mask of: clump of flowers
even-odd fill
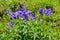
[[[23,18],[25,20],[30,20],[31,15],[32,16],[32,20],[36,20],[36,16],[32,13],[32,11],[27,10],[23,7],[25,6],[22,6],[21,11],[12,12],[11,16],[10,17],[11,21],[13,19],[19,19]],[[9,15],[9,11],[8,9],[8,13]]]
[[[31,20],[36,20],[36,15],[32,13],[32,11],[27,10],[23,7],[25,6],[22,6],[20,11],[18,11],[10,13],[10,12],[9,8],[7,12],[8,14],[9,16],[10,14],[10,20],[19,19],[28,20],[33,19]],[[14,23],[11,22],[10,25],[12,28],[14,25]]]
[[[10,12],[10,10],[8,9],[7,13],[10,14],[10,18],[11,20],[14,20],[14,19],[24,19],[24,20],[30,20],[31,18],[32,20],[36,20],[36,15],[32,13],[32,11],[27,10],[24,8],[24,6],[22,6],[20,11],[12,12],[12,13]],[[52,11],[50,7],[49,9],[44,9],[44,8],[41,8],[39,12],[42,15],[42,14],[51,16],[52,15]],[[11,23],[11,26],[13,27],[14,24],[13,23]],[[10,13],[11,13],[11,14]]]
[[[44,15],[48,15],[51,16],[52,14],[53,13],[51,8],[47,9],[41,8],[39,12],[41,15],[44,13]]]

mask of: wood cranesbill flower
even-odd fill
[[[13,20],[11,19],[16,19],[18,18],[14,15],[11,15],[10,19]]]
[[[23,14],[23,17],[25,20],[29,20],[28,16],[25,14]]]
[[[40,13],[42,16],[44,9],[45,8],[40,8],[39,14]]]
[[[36,16],[31,12],[33,11],[28,11],[25,13],[30,21],[30,19],[35,20],[36,20]]]
[[[39,12],[41,14],[42,16],[42,14],[51,16],[52,14],[53,13],[51,8],[47,9],[41,8]]]
[[[9,25],[9,27],[14,27],[14,22],[10,22]]]
[[[33,15],[32,11],[27,10],[23,7],[25,6],[20,7],[23,9],[20,11],[13,12],[10,18],[11,19],[21,19],[21,18],[26,20],[30,20],[30,16],[31,17],[33,17],[31,19],[36,20],[36,16],[34,15]]]
[[[33,14],[32,20],[36,20],[36,16],[34,15]]]
[[[23,13],[27,12],[27,11],[23,5],[21,8],[21,10]]]
[[[46,9],[48,10],[44,10],[44,14],[47,15],[51,16],[52,14],[52,10],[50,9]]]
[[[11,19],[17,19],[22,15],[20,14],[24,14],[20,11],[15,11],[17,12],[13,12],[10,18]]]

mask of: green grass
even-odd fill
[[[21,20],[17,20],[19,19],[15,20],[11,20],[10,21],[9,16],[4,15],[3,18],[0,19],[0,40],[60,40],[60,1],[58,0],[25,0],[27,1],[23,0],[18,0],[20,1],[16,0],[10,0],[10,2],[7,1],[6,3],[4,0],[0,0],[0,12],[1,12],[6,9],[7,10],[9,8],[13,7],[14,5],[14,4],[18,5],[19,1],[22,5],[23,3],[26,8],[27,9],[33,11],[34,11],[35,15],[36,13],[37,19],[36,21],[30,20],[31,21]],[[50,16],[41,16],[39,13],[39,8],[43,7],[44,8],[48,5],[50,6],[54,9],[52,10],[56,12],[54,13],[53,14],[50,18]],[[15,24],[14,23],[14,28],[9,28],[8,26],[9,22],[14,22]],[[40,20],[42,17],[43,21],[41,22]],[[17,9],[18,11],[19,9],[19,8],[17,5]],[[11,11],[12,13],[12,11],[10,8]],[[4,13],[5,13],[5,12],[4,11]],[[52,20],[52,21],[51,22],[51,20]],[[48,21],[48,22],[47,23],[47,21]]]

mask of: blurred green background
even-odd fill
[[[3,15],[1,16],[0,17],[0,40],[60,40],[60,0],[0,0],[0,15]],[[23,4],[26,9],[29,10],[33,11],[36,15],[37,17],[36,21],[30,20],[31,21],[21,20],[17,20],[19,19],[14,20],[10,20],[10,16],[7,16],[6,13],[7,9],[10,9],[11,12],[13,12],[17,10],[20,10],[19,5],[20,5]],[[46,8],[46,6],[48,6],[52,7],[53,11],[53,15],[51,16],[42,16],[39,14],[39,10],[42,6],[42,8]],[[8,27],[9,23],[10,22],[14,22],[14,28],[10,28]],[[41,21],[41,17],[43,20],[44,21]]]

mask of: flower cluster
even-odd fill
[[[22,6],[20,11],[12,12],[12,14],[9,13],[11,13],[9,9],[8,9],[7,13],[10,14],[10,18],[11,20],[16,19],[21,19],[28,20],[33,19],[31,20],[36,20],[36,15],[32,13],[32,11],[27,10],[23,7],[25,6]],[[50,8],[48,9],[41,8],[39,12],[41,15],[44,13],[44,15],[48,15],[51,16],[52,14],[52,10]],[[13,27],[14,24],[12,22],[10,26]]]
[[[32,11],[27,10],[23,7],[25,6],[22,6],[21,11],[17,11],[12,13],[10,18],[11,20],[14,19],[19,19],[30,20],[30,17],[32,17],[32,20],[36,20],[36,16],[32,13]],[[9,14],[9,9],[8,12]]]
[[[23,7],[25,6],[22,6],[20,11],[12,12],[12,14],[8,8],[7,13],[7,15],[10,15],[10,19],[12,20],[17,19],[21,19],[28,20],[33,19],[31,20],[36,20],[36,15],[32,13],[32,11],[27,10]],[[11,21],[10,26],[13,27],[14,25],[13,21],[12,23]]]
[[[44,15],[48,15],[51,16],[52,15],[52,11],[51,8],[47,9],[41,8],[39,12],[41,15],[44,13]]]

